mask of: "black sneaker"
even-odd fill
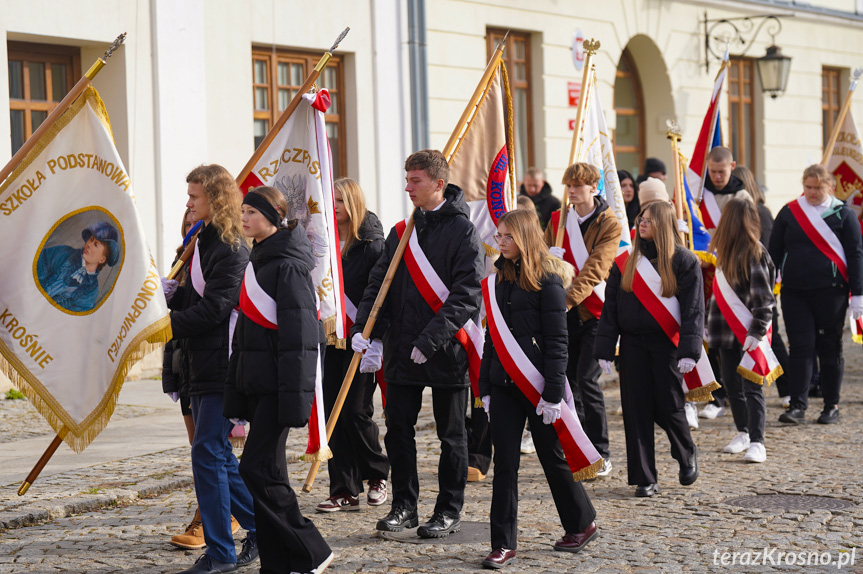
[[[800,425],[805,423],[805,412],[798,408],[789,408],[786,412],[782,413],[779,417],[779,422],[794,424]]]
[[[217,574],[227,572],[232,572],[237,570],[236,564],[232,563],[222,563],[206,554],[202,554],[198,559],[193,566],[180,572],[179,574]]]
[[[840,415],[838,407],[826,407],[825,408],[817,420],[817,424],[831,424],[838,423],[840,419]]]
[[[259,555],[256,538],[255,536],[248,536],[242,540],[242,548],[237,558],[237,567],[244,567],[249,565],[257,559]]]
[[[418,528],[417,533],[421,538],[443,538],[454,532],[459,532],[461,529],[461,523],[459,518],[450,517],[440,512],[435,512],[429,521],[422,526]]]
[[[415,528],[418,524],[418,516],[416,510],[410,510],[400,507],[394,507],[386,517],[378,521],[376,525],[376,530],[381,531],[399,532],[407,528]]]

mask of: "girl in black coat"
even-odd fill
[[[776,217],[769,245],[770,256],[780,272],[782,283],[781,296],[782,308],[789,345],[789,365],[790,409],[780,416],[780,422],[799,424],[805,422],[805,412],[808,406],[808,391],[814,365],[814,356],[817,351],[824,407],[817,423],[828,424],[839,422],[838,404],[844,367],[842,352],[842,336],[850,293],[851,318],[856,319],[863,315],[863,250],[859,223],[852,209],[831,195],[833,177],[822,165],[812,165],[805,170],[803,176],[803,196],[784,206]],[[831,259],[816,246],[801,226],[792,211],[792,206],[795,211],[814,210],[841,246],[846,261],[844,274]]]
[[[243,202],[242,224],[246,236],[255,239],[250,257],[251,270],[247,269],[240,300],[241,312],[237,323],[225,392],[224,413],[226,417],[249,420],[251,424],[239,469],[254,501],[262,572],[296,572],[321,571],[333,560],[333,554],[314,524],[300,513],[296,496],[288,481],[285,448],[289,428],[301,428],[309,422],[324,333],[317,309],[314,288],[310,274],[315,262],[305,231],[296,221],[284,221],[287,206],[281,192],[273,188],[261,187],[249,191]],[[254,288],[250,271],[258,288]]]
[[[518,473],[522,432],[526,418],[530,423],[535,446],[551,490],[566,535],[555,543],[555,550],[577,552],[596,536],[595,511],[582,485],[574,480],[552,423],[560,417],[566,382],[567,351],[566,292],[574,273],[572,266],[549,255],[535,213],[516,209],[499,218],[497,239],[501,255],[495,264],[498,271],[487,280],[496,281],[495,296],[503,319],[522,350],[545,379],[541,400],[536,408],[515,384],[500,359],[490,334],[487,330],[479,380],[479,387],[484,407],[489,416],[492,443],[494,448],[494,478],[490,519],[492,553],[482,562],[485,567],[500,568],[514,559],[517,541]]]
[[[381,368],[382,342],[376,339],[365,353],[359,369],[355,375],[338,420],[328,443],[334,456],[327,464],[330,481],[330,497],[316,507],[316,511],[360,510],[358,496],[363,490],[363,481],[368,480],[367,502],[371,506],[381,506],[387,499],[388,460],[381,448],[378,425],[373,419],[374,409],[372,401],[376,386],[374,373]],[[384,243],[383,229],[375,214],[366,210],[364,195],[358,183],[351,178],[341,178],[334,183],[335,214],[342,246],[342,268],[346,305],[355,309],[361,300],[371,271],[383,251]],[[345,350],[345,341],[332,341],[326,352],[323,379],[324,405],[327,418],[329,417],[354,354],[352,350]]]
[[[626,441],[629,485],[637,485],[635,496],[649,497],[658,492],[654,445],[654,422],[665,430],[670,441],[672,455],[680,465],[680,482],[684,485],[692,484],[698,476],[697,452],[684,411],[683,374],[693,370],[702,351],[705,307],[701,272],[698,258],[679,244],[673,208],[669,202],[654,202],[644,208],[638,219],[638,238],[634,245],[623,274],[617,264],[613,265],[606,287],[606,297],[595,343],[595,354],[606,372],[610,371],[619,337],[620,382]],[[677,347],[635,294],[632,286],[635,267],[642,256],[648,259],[662,279],[662,297],[676,296],[680,304],[680,322],[679,343]]]

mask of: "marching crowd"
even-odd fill
[[[442,538],[459,530],[467,480],[483,479],[493,460],[493,492],[490,506],[491,550],[481,565],[498,570],[515,560],[517,550],[518,470],[525,435],[532,438],[564,531],[553,549],[577,553],[598,536],[595,509],[579,479],[608,475],[612,464],[600,374],[619,369],[628,479],[638,497],[651,497],[659,491],[653,424],[666,431],[682,485],[692,485],[699,476],[698,449],[690,430],[698,421],[690,402],[711,400],[701,416],[715,416],[729,405],[736,432],[725,450],[753,463],[765,461],[765,391],[774,380],[790,404],[779,420],[793,425],[805,422],[811,380],[817,371],[825,404],[817,423],[838,423],[843,366],[842,335],[849,306],[853,321],[863,316],[863,249],[860,224],[852,210],[831,195],[832,177],[821,165],[803,171],[801,196],[784,207],[773,221],[752,174],[736,166],[729,150],[719,147],[710,152],[704,198],[712,207],[710,253],[697,255],[683,246],[680,234],[688,222],[678,220],[664,184],[665,166],[651,159],[642,178],[619,172],[632,238],[632,249],[620,250],[621,223],[598,191],[600,171],[585,162],[569,166],[563,178],[568,209],[564,214],[539,169],[527,172],[518,208],[499,217],[495,239],[499,256],[486,279],[486,254],[461,189],[449,181],[449,166],[440,151],[422,150],[406,158],[406,190],[414,206],[413,229],[401,222],[386,233],[353,179],[335,182],[335,211],[341,245],[345,303],[352,324],[349,340],[328,341],[320,320],[310,272],[314,265],[312,246],[277,188],[257,187],[243,196],[229,172],[218,165],[201,165],[187,176],[189,202],[182,233],[201,221],[193,256],[174,280],[163,279],[174,338],[165,350],[163,389],[180,402],[189,432],[198,509],[188,529],[170,540],[177,547],[207,550],[185,573],[230,572],[260,559],[260,572],[323,572],[335,557],[313,522],[303,515],[287,477],[285,447],[288,431],[310,422],[316,379],[322,376],[325,412],[329,416],[354,352],[364,354],[330,441],[330,496],[315,508],[321,512],[358,510],[364,489],[369,506],[392,505],[375,529],[393,532],[416,527],[420,538]],[[429,518],[420,525],[415,427],[425,388],[430,388],[440,450],[437,497]],[[469,347],[461,342],[483,306],[488,320],[475,390],[469,379]],[[599,455],[584,476],[574,476],[567,456],[581,430]],[[371,401],[381,372],[385,381],[385,453],[381,446]],[[251,422],[240,463],[233,454],[229,434]],[[790,353],[778,335],[775,291],[779,284]],[[404,233],[411,233],[405,259],[390,277],[387,272]],[[238,554],[232,536],[240,527],[247,531]],[[384,284],[390,289],[381,307],[374,300]]]

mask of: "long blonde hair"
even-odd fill
[[[738,165],[732,170],[732,174],[743,182],[745,190],[749,192],[756,204],[765,204],[765,198],[763,190],[756,180],[754,175],[750,169],[744,165]]]
[[[200,183],[208,201],[212,217],[211,222],[219,232],[220,240],[225,244],[236,246],[241,242],[247,243],[240,221],[241,217],[242,194],[233,176],[222,166],[215,164],[198,166],[189,173],[186,179],[186,183]]]
[[[723,210],[720,221],[710,243],[711,248],[716,251],[717,267],[721,269],[733,289],[739,287],[749,280],[751,261],[760,259],[762,252],[760,240],[761,227],[760,218],[754,203],[746,198],[736,198],[728,202]]]
[[[344,206],[349,218],[348,232],[347,237],[339,237],[346,242],[342,251],[346,253],[354,242],[359,240],[358,230],[365,218],[367,213],[365,202],[364,194],[358,182],[350,178],[345,177],[339,179],[334,182],[334,187],[341,193]]]
[[[639,214],[639,218],[645,215],[649,215],[654,234],[653,240],[657,250],[657,269],[661,279],[661,296],[666,297],[671,297],[677,294],[677,283],[672,266],[672,260],[676,244],[680,244],[680,240],[676,231],[676,220],[673,206],[667,202],[655,202],[647,205]],[[633,280],[637,263],[641,256],[641,240],[636,236],[630,256],[626,264],[620,287],[626,292],[632,292]]]
[[[544,240],[538,217],[535,212],[520,209],[507,212],[499,218],[498,225],[505,224],[521,254],[521,265],[520,276],[516,271],[515,262],[505,258],[501,271],[498,275],[498,281],[518,282],[520,287],[526,291],[540,291],[543,274],[543,263],[550,255]]]

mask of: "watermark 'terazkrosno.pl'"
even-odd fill
[[[808,551],[784,551],[777,548],[766,547],[762,550],[726,551],[715,549],[713,553],[713,564],[719,566],[766,566],[770,565],[809,566],[831,566],[839,569],[856,564],[856,547],[846,551],[830,552]]]

